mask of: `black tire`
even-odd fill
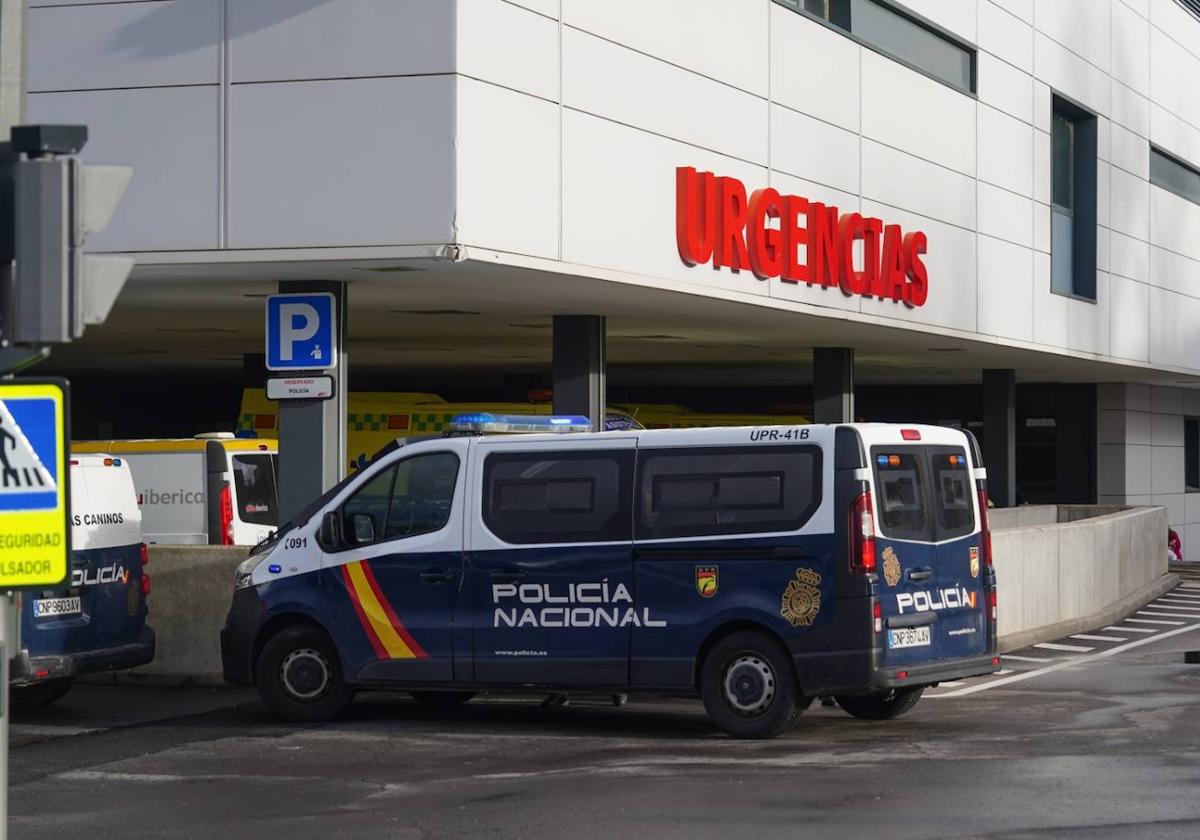
[[[837,704],[849,714],[857,718],[867,720],[883,720],[896,718],[911,710],[916,704],[922,695],[924,687],[897,689],[860,696],[836,696]]]
[[[345,683],[339,658],[327,634],[319,628],[309,625],[298,625],[285,628],[268,640],[259,657],[256,669],[256,683],[260,693],[273,713],[282,720],[293,722],[316,722],[334,719],[346,709],[355,693]]]
[[[700,679],[700,691],[708,715],[717,726],[732,737],[746,739],[772,738],[787,730],[811,700],[799,693],[791,660],[783,646],[765,633],[746,630],[733,633],[718,642],[703,661]]]
[[[11,704],[16,708],[36,708],[48,706],[63,698],[73,686],[74,678],[62,678],[32,684],[10,687]]]
[[[451,708],[460,706],[466,703],[476,696],[476,692],[470,691],[448,691],[422,690],[422,691],[409,691],[410,696],[421,705],[433,708]]]

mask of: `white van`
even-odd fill
[[[73,453],[97,453],[120,457],[129,464],[138,496],[144,536],[148,543],[187,544],[254,545],[267,537],[278,525],[276,484],[278,448],[274,440],[236,438],[230,433],[210,433],[187,439],[127,440],[74,442]]]

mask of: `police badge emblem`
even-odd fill
[[[819,587],[822,579],[821,575],[814,571],[802,568],[796,570],[794,579],[789,582],[782,596],[780,615],[794,627],[811,625],[819,613],[821,606],[821,595]]]
[[[899,560],[892,546],[887,546],[883,552],[883,572],[885,580],[889,587],[893,587],[897,585],[901,577],[901,569]]]
[[[980,571],[980,560],[979,547],[975,546],[969,548],[970,573],[973,578],[978,578]]]
[[[695,568],[695,583],[697,591],[703,598],[711,598],[717,593],[718,587],[718,567],[714,566],[699,566]]]

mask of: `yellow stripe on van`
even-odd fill
[[[378,600],[361,567],[361,562],[352,562],[347,565],[349,576],[362,609],[376,635],[392,659],[415,659],[416,655],[401,638],[389,620],[383,607]]]
[[[188,452],[203,453],[210,441],[205,439],[162,439],[156,440],[82,441],[71,443],[71,452],[81,454],[138,454]],[[228,452],[276,452],[278,448],[277,441],[269,439],[232,439],[230,440],[216,440]],[[260,449],[264,445],[266,449]]]

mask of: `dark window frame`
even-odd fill
[[[350,542],[347,535],[343,535],[343,545],[339,546],[338,551],[355,550],[390,543],[439,532],[447,528],[453,516],[453,503],[463,472],[462,459],[458,453],[452,450],[435,450],[416,453],[389,463],[353,489],[349,496],[339,504],[337,509],[344,528],[348,526],[345,514],[346,508],[364,489],[383,475],[391,473],[384,516],[376,539],[367,543]],[[400,468],[405,462],[411,462],[420,458],[437,455],[449,455],[455,459],[455,480],[450,495],[451,506],[445,522],[438,528],[415,532],[398,536],[387,536],[387,532]]]
[[[1149,179],[1152,184],[1190,202],[1200,205],[1200,168],[1165,150],[1151,143],[1149,155],[1150,164],[1149,169]],[[1182,191],[1174,184],[1155,175],[1161,166],[1168,166],[1180,170],[1186,178],[1194,179],[1196,183],[1194,192],[1190,194],[1186,191]]]
[[[1050,176],[1052,225],[1056,205],[1053,201],[1055,162],[1053,151],[1055,117],[1063,116],[1072,126],[1071,163],[1071,189],[1072,206],[1065,209],[1070,211],[1071,224],[1070,275],[1070,290],[1055,288],[1053,238],[1051,245],[1051,293],[1091,304],[1097,304],[1098,172],[1098,115],[1057,91],[1052,91],[1051,159]]]
[[[1200,418],[1184,416],[1185,479],[1185,493],[1200,493]]]
[[[801,15],[849,38],[860,45],[874,52],[900,64],[955,91],[976,99],[978,98],[978,46],[893,0],[867,0],[872,4],[909,22],[968,54],[970,64],[968,88],[964,88],[894,53],[883,46],[868,40],[855,33],[852,28],[847,28],[804,8],[804,0],[773,0],[773,2],[794,13]],[[829,0],[832,4],[838,0]]]

